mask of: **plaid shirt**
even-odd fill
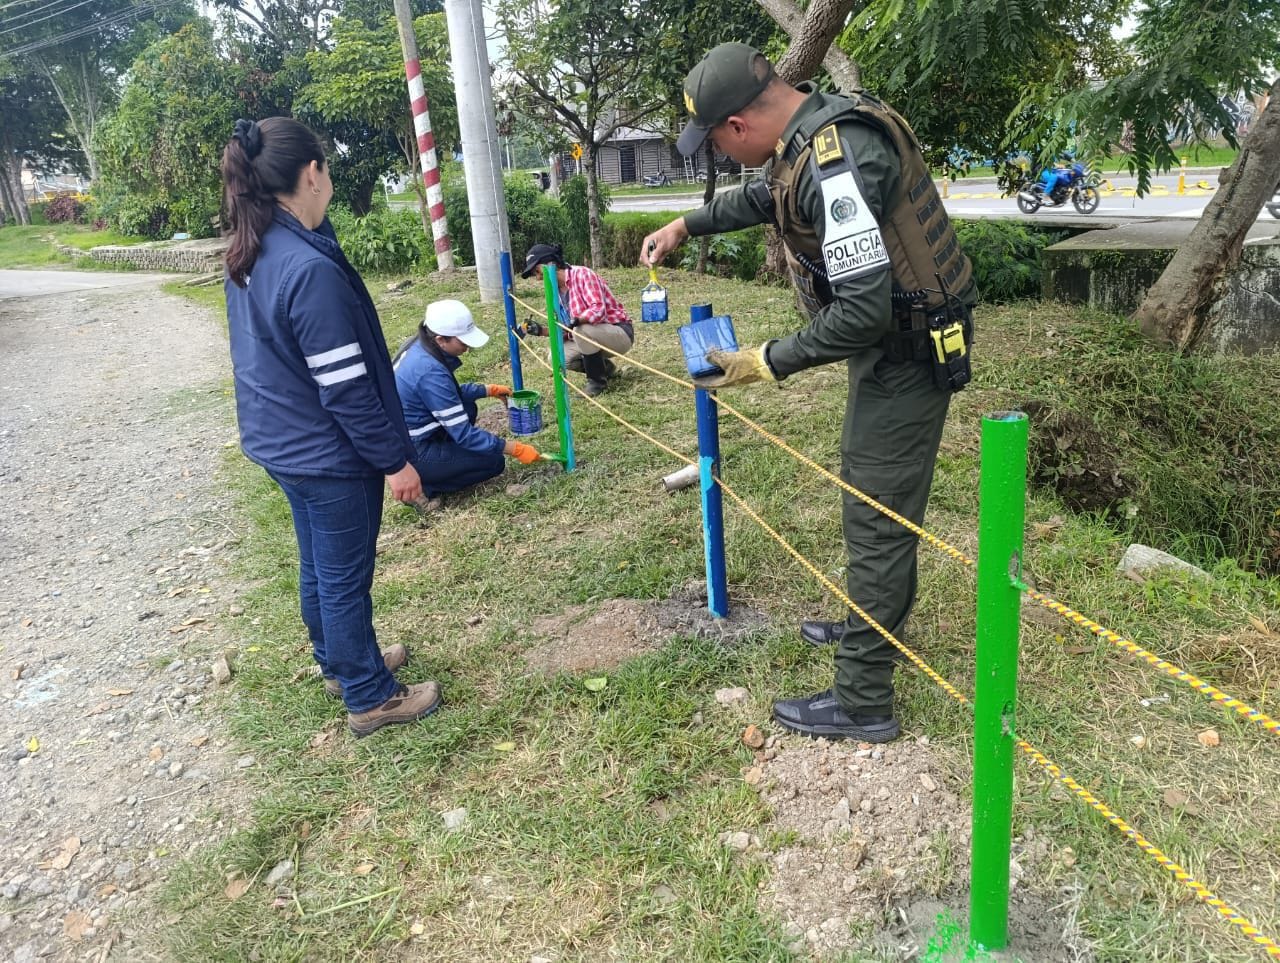
[[[632,323],[624,307],[600,277],[588,267],[573,265],[567,270],[567,285],[568,291],[567,306],[568,314],[577,324],[627,324]]]

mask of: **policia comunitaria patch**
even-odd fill
[[[833,286],[890,268],[890,260],[878,223],[865,199],[862,180],[847,142],[840,138],[835,123],[820,130],[814,137],[811,164],[822,193],[825,228],[822,240],[822,251],[829,283]]]

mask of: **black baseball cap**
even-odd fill
[[[682,155],[690,156],[701,147],[711,129],[755,100],[776,76],[773,67],[767,58],[752,46],[736,42],[728,42],[712,48],[688,74],[683,85],[683,99],[690,118],[677,142],[677,148]]]
[[[560,245],[540,244],[535,244],[527,251],[524,266],[521,272],[521,277],[528,278],[542,265],[548,263],[554,263],[561,266],[565,264],[563,251]]]

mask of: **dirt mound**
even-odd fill
[[[771,870],[760,900],[765,908],[780,915],[796,951],[827,959],[856,950],[885,960],[926,958],[937,961],[964,958],[964,920],[967,914],[971,807],[947,787],[942,769],[925,741],[902,739],[884,747],[785,736],[771,741],[745,776],[776,814],[770,828],[790,843],[764,856]],[[1087,959],[1070,915],[1052,908],[1064,902],[1061,893],[1047,899],[1030,885],[1034,869],[1050,859],[1072,859],[1071,854],[1053,854],[1048,841],[1030,832],[1013,846],[1009,958],[1040,962]]]
[[[1114,514],[1122,501],[1130,498],[1137,492],[1137,482],[1122,468],[1123,458],[1118,449],[1088,416],[1076,412],[1057,410],[1042,402],[1029,400],[1022,407],[1030,419],[1031,431],[1029,450],[1033,482],[1053,489],[1068,507],[1079,512],[1100,511]]]
[[[550,674],[614,668],[629,658],[661,648],[672,637],[708,638],[728,644],[735,643],[765,627],[769,623],[763,614],[742,605],[731,605],[729,617],[715,620],[708,611],[706,597],[699,583],[693,583],[664,600],[608,599],[598,604],[573,606],[561,612],[536,618],[531,625],[532,634],[547,640],[524,654],[526,663],[535,672]]]

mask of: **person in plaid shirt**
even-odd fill
[[[535,244],[528,251],[521,277],[529,278],[542,265],[550,263],[556,266],[562,311],[568,316],[561,320],[574,329],[565,333],[565,359],[567,369],[584,372],[587,378],[585,390],[588,395],[595,396],[606,390],[609,378],[617,370],[607,353],[626,354],[634,344],[634,326],[624,307],[600,276],[588,267],[568,264],[559,245]]]

